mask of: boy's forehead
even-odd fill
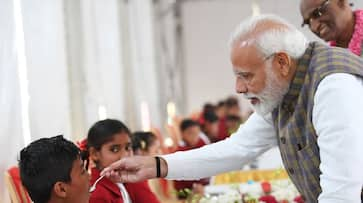
[[[83,159],[82,161],[80,156],[78,156],[77,159],[74,160],[72,166],[71,173],[74,172],[79,173],[77,172],[83,170],[84,164]]]

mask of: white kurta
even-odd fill
[[[336,73],[325,77],[320,83],[315,94],[313,112],[313,124],[318,137],[318,143],[320,150],[320,158],[321,160],[320,169],[322,173],[320,177],[320,183],[322,191],[318,199],[320,203],[361,203],[360,196],[363,185],[363,83],[362,79],[352,75],[343,73]],[[241,169],[243,165],[254,159],[272,147],[277,145],[277,138],[272,121],[271,115],[264,118],[254,113],[238,130],[238,131],[229,138],[220,142],[205,146],[199,149],[184,152],[180,152],[162,156],[168,162],[168,179],[197,179],[214,175],[224,172]]]

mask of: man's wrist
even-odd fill
[[[167,163],[165,159],[161,157],[159,157],[160,161],[160,176],[161,178],[165,178],[167,176],[168,172],[168,167]]]

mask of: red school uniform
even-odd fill
[[[204,185],[207,185],[209,182],[209,178],[203,178],[205,179],[197,180],[179,181],[174,181],[174,188],[178,191],[179,191],[186,188],[191,189],[193,188],[193,184],[196,183]],[[201,139],[199,139],[198,143],[194,146],[179,146],[177,151],[185,151],[194,149],[199,148],[207,144]]]
[[[89,203],[124,203],[119,187],[117,185],[107,178],[103,178],[97,183],[95,191],[92,192],[90,198]],[[150,189],[146,180],[141,182],[133,183],[123,183],[131,199],[132,203],[160,203],[156,197]],[[92,168],[91,173],[91,179],[90,184],[92,185],[100,176],[100,172],[96,168]]]

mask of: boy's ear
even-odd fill
[[[61,198],[65,198],[67,195],[67,185],[66,187],[65,183],[61,182],[56,182],[53,187],[53,191],[56,196]]]
[[[94,147],[90,147],[89,150],[90,159],[97,162],[99,159],[99,153]]]

